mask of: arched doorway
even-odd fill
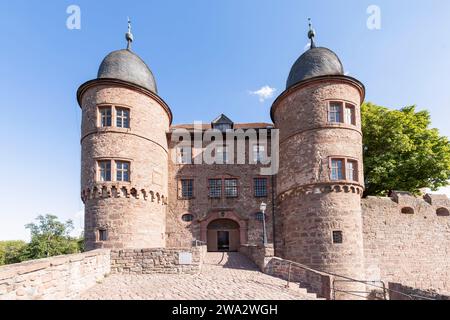
[[[240,244],[240,227],[238,223],[230,219],[217,219],[210,222],[207,227],[207,246],[209,252],[234,252],[239,250]]]

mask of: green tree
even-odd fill
[[[364,136],[363,140],[364,168],[366,191],[366,195],[385,195],[392,190],[408,191],[417,194],[421,188],[429,188],[433,190],[447,185],[450,178],[450,144],[447,137],[440,136],[438,130],[430,128],[431,123],[429,111],[416,111],[415,106],[406,107],[400,110],[392,110],[366,102],[362,107],[362,128]]]
[[[76,253],[80,252],[78,241],[77,239],[70,237],[70,233],[73,229],[73,223],[70,219],[64,223],[59,221],[57,217],[52,215],[41,216],[41,215],[37,217],[37,223],[31,223],[25,226],[31,231],[31,242],[26,247],[23,254],[23,259],[27,260],[45,258],[53,256]]]
[[[10,264],[15,263],[21,262],[22,260],[21,258],[24,250],[27,244],[23,241],[1,241],[0,244],[0,265]]]

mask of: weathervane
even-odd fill
[[[316,34],[315,30],[314,30],[312,25],[311,18],[308,18],[309,24],[308,38],[312,41],[311,42],[310,48],[315,48],[316,46],[314,40],[314,38]]]
[[[131,44],[134,40],[134,37],[131,31],[131,21],[129,17],[128,18],[128,32],[126,33],[127,47],[128,50],[131,50]]]

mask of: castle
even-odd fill
[[[173,125],[171,109],[158,94],[155,78],[143,60],[131,50],[133,38],[130,30],[127,34],[128,48],[110,53],[100,65],[97,78],[81,85],[76,96],[82,111],[81,158],[81,194],[85,207],[85,244],[87,249],[108,248],[115,249],[189,247],[197,240],[206,243],[209,251],[239,251],[243,245],[273,244],[276,256],[301,263],[311,268],[360,280],[391,281],[417,288],[450,292],[450,201],[445,196],[429,195],[419,198],[400,192],[393,192],[390,198],[369,197],[362,200],[364,188],[361,119],[360,107],[365,97],[365,87],[360,81],[344,74],[344,68],[338,56],[332,50],[316,46],[314,29],[309,30],[310,47],[293,65],[288,78],[286,89],[274,102],[270,112],[273,123],[235,123],[224,114],[197,129],[195,125]],[[253,144],[244,138],[246,164],[234,164],[240,153],[225,143],[213,151],[224,163],[195,162],[208,146],[204,138],[200,144],[181,144],[172,136],[181,131],[189,138],[199,133],[202,138],[211,130],[225,137],[228,132],[252,130],[258,138],[267,133],[264,142]],[[260,173],[272,148],[276,129],[279,166],[277,174],[265,175]],[[347,291],[363,291],[362,283],[353,282],[345,285]]]

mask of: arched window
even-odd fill
[[[450,213],[448,209],[444,208],[438,208],[436,211],[437,216],[450,216]]]
[[[404,214],[414,214],[414,209],[410,207],[404,207],[401,209],[401,213]]]
[[[194,220],[194,216],[191,214],[185,214],[182,216],[182,220],[185,222],[192,222]]]

